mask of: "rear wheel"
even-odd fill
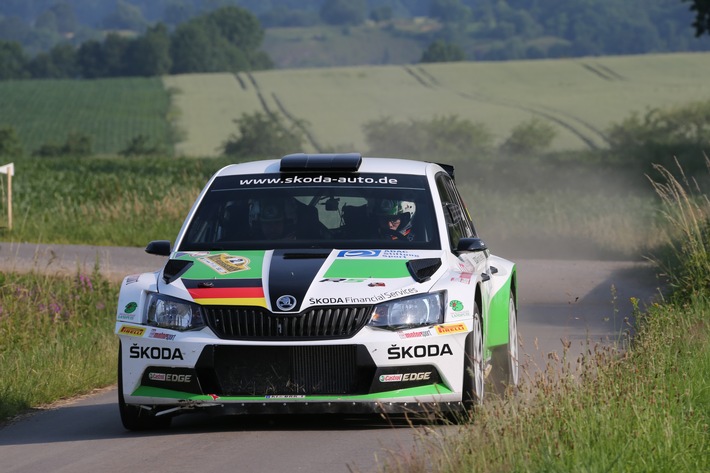
[[[492,364],[491,379],[494,392],[500,395],[504,395],[509,388],[513,389],[517,387],[519,379],[519,350],[517,324],[517,313],[515,301],[512,292],[509,299],[509,339],[507,345],[496,347],[492,350]]]
[[[139,407],[126,404],[123,392],[122,365],[121,345],[119,342],[118,365],[118,403],[121,420],[124,427],[129,430],[139,431],[166,428],[170,426],[172,419],[170,415],[161,416],[157,416],[145,409]]]
[[[483,353],[483,335],[480,311],[477,302],[474,306],[473,323],[473,330],[467,335],[465,348],[463,394],[462,399],[464,405],[467,409],[473,406],[482,404],[484,396],[484,382]]]

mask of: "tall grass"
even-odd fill
[[[24,158],[16,162],[16,174],[13,179],[13,230],[0,229],[0,239],[26,242],[130,246],[144,246],[148,241],[156,239],[174,240],[182,222],[194,200],[211,175],[228,161],[218,159],[140,158],[95,158]]]
[[[695,298],[687,308],[654,306],[645,316],[646,321],[633,348],[623,355],[608,349],[593,349],[575,366],[569,367],[552,362],[544,373],[525,386],[525,400],[518,399],[488,404],[478,411],[471,424],[457,428],[430,430],[417,453],[392,454],[383,470],[389,472],[490,472],[509,471],[530,472],[613,471],[636,472],[704,472],[710,470],[710,399],[707,382],[710,371],[710,348],[706,315],[710,309],[710,302],[705,298]],[[576,378],[583,368],[581,383]]]
[[[0,422],[26,409],[51,402],[115,382],[115,360],[117,345],[113,332],[115,320],[115,307],[118,291],[97,273],[89,274],[78,273],[73,278],[62,278],[36,274],[0,274]]]
[[[393,453],[381,469],[388,472],[457,472],[466,471],[487,472],[510,471],[533,472],[547,471],[710,472],[710,357],[710,288],[706,279],[710,269],[708,229],[709,202],[695,182],[677,178],[668,169],[658,168],[663,180],[652,183],[662,202],[666,225],[664,235],[673,257],[663,260],[676,290],[665,304],[655,304],[642,313],[636,308],[637,332],[626,350],[610,346],[590,345],[577,360],[566,359],[568,344],[561,359],[552,357],[544,368],[523,381],[519,395],[483,405],[468,422],[457,428],[429,431],[417,452]]]
[[[666,229],[667,235],[665,248],[653,257],[657,263],[668,275],[677,295],[684,298],[694,294],[705,293],[710,287],[710,199],[702,191],[697,179],[687,177],[680,166],[676,166],[678,178],[670,169],[656,165],[655,170],[661,175],[661,180],[650,180],[662,202],[662,212],[669,225]],[[705,162],[710,171],[710,160],[706,157]]]

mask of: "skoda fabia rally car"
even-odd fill
[[[485,385],[499,391],[518,382],[518,351],[515,264],[491,254],[475,230],[468,211],[455,187],[453,167],[416,161],[362,157],[358,154],[324,155],[294,154],[275,160],[229,165],[215,174],[198,197],[171,248],[170,241],[153,241],[145,251],[169,257],[162,270],[125,277],[120,290],[115,330],[120,340],[118,363],[119,408],[123,425],[130,430],[167,426],[175,414],[209,408],[224,413],[402,413],[437,408],[447,410],[464,408],[483,402]]]

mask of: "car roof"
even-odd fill
[[[427,175],[427,170],[436,164],[428,162],[414,160],[393,158],[362,157],[359,167],[356,172],[363,173],[388,173],[422,175]],[[229,165],[223,168],[217,173],[217,177],[225,176],[254,174],[275,173],[280,173],[281,159],[273,159],[271,160],[256,161]],[[354,171],[344,171],[338,168],[330,170],[325,169],[317,170],[306,169],[304,172],[330,172],[345,173]],[[331,156],[335,155],[302,155],[308,157]]]

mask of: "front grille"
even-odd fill
[[[376,367],[364,346],[352,345],[318,346],[206,346],[196,366],[203,391],[225,396],[313,395],[354,394],[363,394],[368,392]]]
[[[313,308],[299,314],[275,314],[265,309],[255,307],[221,306],[204,306],[207,324],[219,338],[234,340],[258,340],[262,341],[275,340],[300,340],[343,339],[352,337],[368,323],[372,310],[372,306],[341,306]]]

